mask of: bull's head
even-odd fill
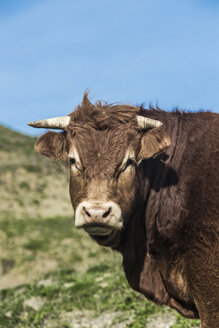
[[[70,195],[75,214],[75,227],[84,228],[99,244],[114,247],[119,243],[121,233],[134,208],[139,196],[138,192],[139,180],[138,170],[141,160],[152,157],[170,145],[170,140],[162,127],[163,124],[159,121],[140,116],[139,107],[119,105],[109,105],[99,102],[94,105],[88,100],[87,93],[85,93],[82,104],[78,106],[76,110],[66,117],[55,118],[28,123],[32,126],[42,128],[62,129],[63,133],[49,132],[42,135],[36,143],[36,150],[41,153],[56,160],[68,161],[70,169]]]

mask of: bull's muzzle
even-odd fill
[[[123,226],[123,221],[122,219],[120,206],[114,202],[110,201],[106,202],[94,201],[82,201],[78,206],[75,212],[75,226],[78,228],[84,228],[89,234],[94,235],[103,235],[101,236],[107,235],[113,231],[111,230],[121,230]]]

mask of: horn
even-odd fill
[[[63,129],[67,128],[69,124],[71,119],[70,116],[62,116],[64,117],[59,117],[47,119],[31,122],[28,123],[28,125],[36,128],[44,128],[59,129]]]
[[[159,127],[163,126],[163,123],[157,120],[151,119],[143,116],[137,115],[137,121],[139,128],[144,129],[148,129],[152,128]]]

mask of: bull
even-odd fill
[[[90,102],[86,92],[81,104],[68,116],[27,123],[34,127],[64,130],[60,132],[48,131],[37,140],[35,147],[38,152],[56,160],[68,161],[70,165],[70,195],[75,215],[75,226],[83,229],[99,244],[120,252],[123,258],[123,267],[128,282],[132,288],[159,305],[167,305],[188,318],[200,318],[203,328],[219,328],[219,283],[218,186],[218,167],[219,163],[218,152],[219,123],[218,114],[209,112],[188,113],[179,111],[166,112],[158,108],[146,108],[126,105],[111,105],[98,101],[95,105]]]

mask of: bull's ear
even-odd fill
[[[37,141],[35,145],[35,147],[36,151],[46,156],[56,160],[61,160],[66,161],[68,157],[67,144],[65,133],[65,132],[60,133],[49,131],[41,136]]]
[[[160,128],[155,128],[151,130],[150,130],[144,134],[141,140],[141,147],[140,151],[138,155],[138,161],[139,161],[145,158],[149,158],[152,157],[160,152],[164,149],[170,146],[171,143],[170,138],[166,133],[162,127],[158,127]]]

